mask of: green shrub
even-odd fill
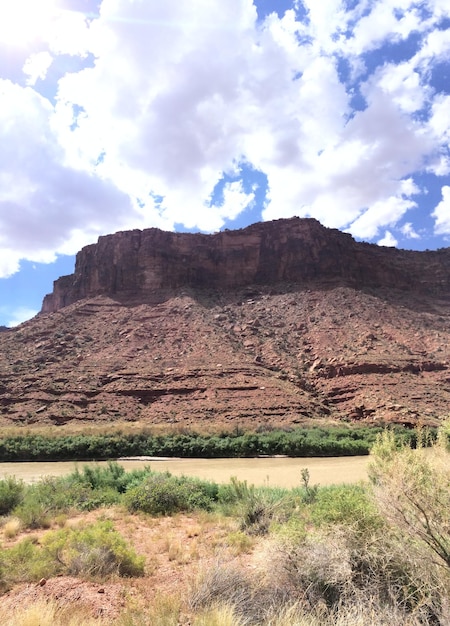
[[[60,563],[63,573],[79,576],[101,578],[116,574],[122,576],[141,576],[144,572],[144,558],[138,556],[132,548],[128,546],[124,539],[114,528],[112,523],[108,521],[101,521],[83,528],[63,529],[49,533],[45,536],[42,543],[44,552],[51,556],[56,562]]]
[[[0,481],[0,515],[8,515],[15,507],[19,505],[23,497],[24,487],[24,482],[11,476]]]
[[[232,476],[230,483],[220,486],[218,494],[219,502],[230,512],[238,517],[240,530],[255,535],[267,534],[273,521],[287,520],[294,506],[294,499],[288,496],[289,491],[282,489],[261,487],[257,488],[253,485],[248,485],[247,481],[240,481]]]
[[[432,448],[432,453],[422,448],[414,450],[405,447],[398,449],[393,436],[386,432],[378,440],[372,452],[372,462],[369,469],[369,475],[374,485],[377,505],[383,517],[409,541],[422,546],[430,561],[436,560],[450,572],[450,471],[449,454],[441,437]]]
[[[34,484],[26,487],[24,491],[21,503],[14,509],[14,513],[22,522],[26,528],[33,528],[48,527],[53,516],[61,512],[67,512],[72,508],[76,508],[78,504],[88,500],[89,495],[86,489],[81,486],[69,485],[66,478],[47,477]]]
[[[125,495],[125,504],[131,512],[140,511],[156,515],[170,515],[182,511],[188,511],[196,509],[204,509],[209,510],[217,497],[218,488],[216,484],[185,477],[175,477],[168,474],[151,474],[139,485],[129,490]]]
[[[310,513],[312,521],[318,526],[334,524],[354,527],[357,532],[369,532],[381,526],[382,521],[373,503],[366,487],[362,485],[340,485],[319,488],[315,496],[315,500],[311,506]]]
[[[36,581],[43,577],[48,577],[58,574],[58,563],[43,553],[41,548],[33,538],[26,538],[10,548],[0,550],[0,583],[3,590],[6,590],[16,583],[23,582],[31,582]]]
[[[283,454],[300,457],[311,456],[330,456],[368,454],[381,428],[377,427],[347,427],[329,428],[300,428],[284,430],[274,430],[243,434],[242,431],[217,435],[203,435],[193,432],[186,434],[153,436],[146,432],[134,434],[72,435],[54,437],[38,435],[17,436],[0,438],[0,460],[52,460],[75,459],[85,460],[114,458],[135,455],[197,457],[232,457],[253,456],[257,454]],[[410,444],[414,444],[415,432],[405,429],[396,429],[396,438]]]
[[[71,575],[92,578],[105,578],[114,574],[121,576],[142,576],[144,572],[144,558],[138,556],[133,549],[128,546],[122,536],[113,528],[112,523],[107,521],[96,523],[80,529],[64,529],[48,532],[39,544],[36,539],[26,538],[9,549],[0,549],[0,586],[5,590],[19,582],[31,582],[58,575]]]
[[[94,491],[113,490],[120,494],[124,493],[127,489],[143,481],[151,472],[149,467],[143,469],[126,472],[124,467],[115,461],[109,461],[106,466],[94,465],[84,465],[81,470],[77,468],[69,477],[70,482],[87,486]]]

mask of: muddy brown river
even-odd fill
[[[301,470],[306,467],[309,471],[311,485],[315,484],[326,485],[344,483],[352,483],[367,479],[368,456],[355,456],[351,457],[307,458],[242,458],[220,459],[174,459],[118,460],[128,470],[150,466],[153,471],[169,471],[175,475],[193,476],[221,483],[227,482],[233,476],[250,484],[284,487],[293,487],[301,484]],[[34,482],[45,476],[60,476],[70,474],[75,468],[96,463],[76,462],[17,462],[15,463],[0,463],[0,478],[10,475],[22,479],[28,483]],[[98,465],[106,465],[106,462],[98,462]]]

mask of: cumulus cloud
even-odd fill
[[[39,79],[43,80],[46,76],[49,68],[53,61],[53,56],[47,51],[43,51],[37,53],[31,54],[26,61],[23,68],[23,72],[28,76],[27,80],[27,84],[33,86],[37,81]]]
[[[377,241],[377,244],[381,246],[394,247],[398,245],[398,241],[397,240],[392,234],[390,231],[385,231],[384,237]]]
[[[35,316],[40,311],[26,307],[20,307],[9,313],[9,314],[6,326],[10,327],[14,327]]]
[[[433,211],[432,215],[435,219],[435,233],[437,234],[450,235],[450,186],[442,186],[442,199]]]
[[[105,224],[115,229],[129,222],[129,198],[109,182],[87,171],[78,170],[64,165],[64,153],[51,130],[49,121],[52,113],[51,104],[31,88],[18,86],[9,81],[0,81],[0,199],[0,269],[3,276],[8,276],[18,269],[20,258],[47,263],[54,260],[57,252],[74,253],[77,249],[103,232]]]
[[[280,16],[274,12],[258,20],[257,0],[134,2],[130,0],[101,0],[98,15],[62,10],[52,13],[39,41],[29,45],[25,59],[21,59],[22,76],[0,81],[0,275],[7,276],[17,270],[21,259],[49,261],[58,253],[69,253],[102,234],[125,228],[156,226],[170,229],[179,223],[186,228],[212,231],[230,224],[255,206],[255,195],[245,178],[246,165],[267,177],[267,195],[259,209],[263,220],[296,215],[317,217],[327,226],[342,228],[361,238],[383,242],[419,236],[411,211],[419,208],[429,214],[434,209],[426,206],[426,186],[414,181],[422,173],[441,178],[450,175],[450,96],[433,82],[434,67],[450,62],[450,31],[441,25],[450,12],[442,0],[422,4],[408,0],[381,0],[350,5],[341,0],[292,2],[292,8]],[[437,234],[448,233],[446,180],[442,180],[443,200],[434,211]]]

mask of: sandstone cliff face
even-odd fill
[[[98,243],[83,248],[77,255],[75,273],[55,280],[53,293],[44,298],[42,312],[54,312],[84,298],[106,295],[127,301],[163,301],[166,294],[180,287],[233,289],[253,285],[270,285],[282,283],[344,285],[357,288],[392,288],[438,294],[450,293],[450,248],[434,252],[416,252],[393,249],[355,242],[352,237],[337,230],[324,228],[316,219],[293,218],[255,224],[240,230],[222,232],[212,235],[166,232],[156,229],[126,231],[98,238]]]

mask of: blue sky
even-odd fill
[[[170,230],[213,232],[293,215],[318,218],[324,225],[349,232],[358,240],[418,250],[450,246],[450,5],[448,0],[411,1],[407,0],[163,0],[0,0],[0,325],[13,325],[36,314],[54,279],[73,271],[75,252],[104,234],[135,228],[157,227]]]

